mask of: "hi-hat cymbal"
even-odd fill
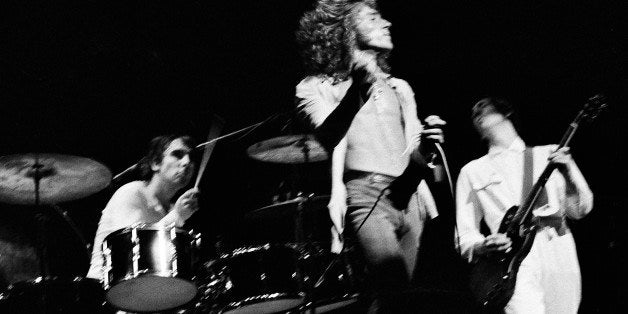
[[[108,186],[111,180],[111,173],[107,167],[89,158],[75,156],[55,154],[41,154],[29,153],[4,156],[0,157],[0,202],[14,204],[31,205],[35,204],[35,175],[39,173],[39,204],[54,204],[82,198],[97,192]]]
[[[277,137],[262,141],[252,145],[247,150],[248,155],[253,158],[261,161],[277,163],[295,164],[299,163],[314,162],[322,161],[328,159],[328,154],[321,144],[315,139],[313,135],[304,134],[298,135],[290,135]]]
[[[329,243],[331,234],[329,230],[332,225],[327,206],[329,202],[329,196],[324,195],[320,196],[300,197],[260,208],[244,214],[244,218],[241,222],[243,227],[242,237],[249,243],[303,243],[307,242],[316,243]]]
[[[254,210],[244,215],[246,219],[269,218],[275,218],[294,214],[298,205],[302,203],[304,211],[321,211],[327,212],[327,204],[329,201],[329,195],[320,195],[322,196],[305,197],[301,196],[285,201],[276,203],[260,208]]]

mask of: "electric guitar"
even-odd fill
[[[520,265],[531,249],[536,233],[536,227],[532,220],[532,213],[535,203],[540,195],[542,190],[556,166],[552,164],[548,164],[534,185],[521,206],[514,206],[507,211],[497,232],[507,235],[512,241],[511,249],[506,252],[497,252],[481,257],[473,267],[470,276],[470,288],[476,299],[486,312],[501,312],[513,295],[518,270]],[[580,123],[586,119],[590,120],[594,118],[607,106],[604,96],[596,95],[590,98],[571,123],[560,141],[557,150],[568,145],[573,137]]]

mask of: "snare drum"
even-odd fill
[[[208,298],[218,303],[222,313],[275,313],[285,311],[297,307],[303,303],[305,295],[299,266],[302,255],[298,246],[289,244],[264,244],[266,245],[241,247],[228,254],[222,255],[219,259],[205,265],[209,284],[206,290],[214,295]],[[215,295],[218,290],[219,296]]]
[[[193,265],[198,255],[200,242],[200,236],[178,228],[166,228],[143,224],[118,230],[107,236],[103,242],[103,253],[105,261],[103,272],[103,282],[106,293],[106,300],[113,306],[126,311],[137,312],[148,312],[161,311],[175,308],[185,304],[192,300],[197,295],[197,288],[193,280]]]

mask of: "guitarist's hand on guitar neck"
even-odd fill
[[[563,147],[554,152],[549,155],[548,159],[550,164],[551,164],[567,178],[569,177],[569,173],[570,165],[574,162],[571,156],[569,147]]]
[[[511,239],[504,234],[500,233],[496,233],[488,236],[481,242],[476,245],[474,252],[476,255],[485,256],[491,253],[496,252],[508,252],[511,248],[512,243]]]

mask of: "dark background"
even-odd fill
[[[211,243],[220,238],[227,242],[246,241],[247,225],[241,218],[242,214],[272,203],[273,196],[290,190],[321,195],[329,194],[327,161],[305,166],[273,165],[249,159],[245,148],[261,140],[302,131],[302,127],[289,117],[294,105],[294,87],[302,77],[302,67],[293,35],[299,18],[313,1],[162,1],[19,1],[3,0],[0,9],[0,155],[39,152],[85,156],[103,163],[116,175],[142,157],[149,138],[164,133],[189,133],[201,142],[207,135],[213,113],[227,120],[223,134],[253,124],[279,112],[286,113],[241,139],[218,143],[203,179],[202,211],[190,223]],[[565,128],[590,95],[606,93],[611,107],[592,124],[583,126],[572,143],[572,152],[595,194],[595,210],[587,217],[571,224],[577,241],[583,276],[583,313],[621,312],[625,307],[626,251],[625,176],[623,145],[627,142],[627,37],[626,7],[623,1],[589,1],[576,4],[571,1],[478,1],[461,5],[440,1],[388,1],[379,4],[384,17],[391,21],[395,47],[391,59],[393,75],[407,80],[415,91],[420,118],[434,113],[447,120],[445,148],[454,177],[462,165],[486,151],[469,123],[469,110],[474,100],[486,94],[504,95],[516,104],[523,124],[520,134],[529,145],[558,142]],[[435,188],[444,215],[429,224],[416,278],[427,309],[467,310],[464,276],[466,270],[453,251],[450,201],[442,186]],[[32,262],[29,240],[37,232],[32,223],[31,208],[15,205],[1,205],[3,264],[17,263],[9,257],[21,245],[27,253],[16,254]],[[61,256],[57,272],[83,276],[88,264],[77,240],[60,220],[51,216],[49,227],[57,238],[49,238],[59,247],[51,250]],[[82,200],[59,204],[67,210],[89,242],[93,238],[101,210],[117,186],[133,178],[132,174],[99,193]],[[38,272],[33,264],[23,263],[21,272],[29,274]],[[5,285],[17,279],[2,278]]]

